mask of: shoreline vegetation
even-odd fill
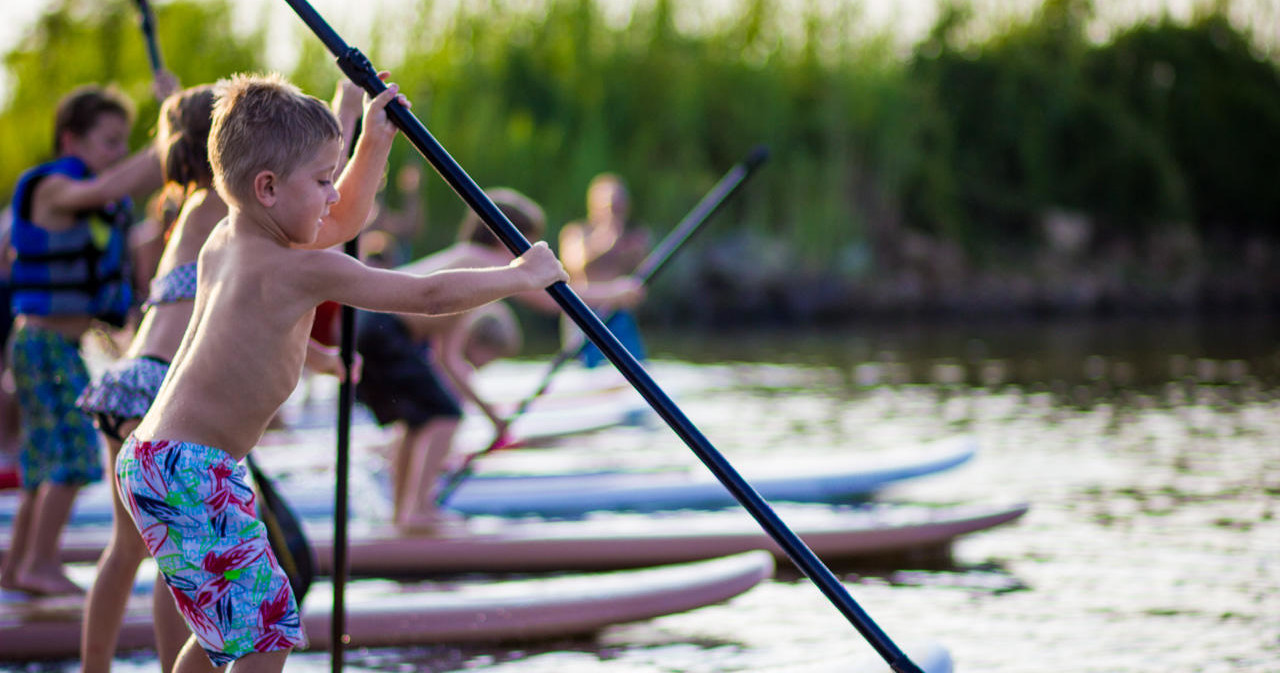
[[[645,319],[667,324],[835,322],[878,316],[1141,314],[1271,311],[1280,306],[1280,188],[1280,52],[1231,19],[1236,1],[1202,2],[1186,21],[1155,15],[1098,37],[1095,1],[1044,0],[1036,11],[993,28],[967,2],[939,0],[937,19],[925,37],[905,51],[889,33],[868,35],[856,3],[790,3],[779,0],[739,0],[721,21],[689,31],[675,0],[637,0],[627,23],[597,0],[461,3],[445,16],[432,0],[421,0],[378,16],[372,44],[358,45],[379,68],[390,69],[414,102],[414,111],[481,185],[512,185],[545,205],[554,241],[559,225],[582,215],[586,181],[603,169],[627,178],[640,224],[660,235],[669,231],[731,165],[760,143],[771,147],[771,160],[657,281],[644,308]],[[85,81],[113,82],[137,102],[139,119],[155,118],[145,55],[132,2],[59,0],[3,62],[13,84],[0,121],[9,131],[0,147],[0,198],[7,198],[19,172],[49,155],[48,118],[59,93]],[[269,32],[233,30],[229,2],[178,0],[156,4],[158,33],[171,67],[187,84],[215,80],[234,72],[262,69]],[[465,206],[434,175],[420,183],[426,222],[411,244],[416,256],[450,243]],[[288,76],[312,93],[327,98],[340,75],[320,44],[297,26],[300,56]],[[422,162],[405,142],[396,144],[390,170]],[[407,199],[391,179],[384,208],[395,212]],[[149,129],[138,129],[133,145],[147,141]]]

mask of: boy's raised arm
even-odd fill
[[[409,106],[408,101],[399,92],[398,86],[394,83],[366,104],[360,135],[354,153],[337,182],[340,199],[333,205],[315,242],[305,247],[315,249],[329,248],[350,240],[360,233],[366,224],[380,184],[392,143],[398,130],[386,115],[385,106],[395,97],[402,105]],[[379,73],[385,79],[388,73]]]
[[[336,171],[339,176],[344,172],[356,136],[357,126],[363,114],[363,91],[359,86],[347,79],[342,79],[336,87],[335,94],[330,106],[338,120],[341,129],[344,151]]]

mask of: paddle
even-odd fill
[[[348,519],[350,446],[350,426],[356,383],[352,374],[355,357],[356,325],[356,311],[352,306],[342,305],[340,312],[340,338],[339,351],[346,377],[340,382],[337,417],[334,541],[332,551],[332,608],[330,624],[331,668],[332,673],[341,673],[344,663],[344,655],[347,641],[346,626],[345,591],[349,573],[348,550]],[[348,159],[354,155],[357,140],[362,130],[362,118],[357,118],[351,139],[348,145]],[[358,234],[344,245],[344,254],[359,259],[360,243]]]
[[[316,575],[316,564],[313,551],[296,515],[258,465],[251,453],[245,460],[253,478],[258,512],[267,529],[269,542],[282,568],[287,575],[297,603],[301,605]]]
[[[355,308],[344,305],[341,310],[340,354],[347,376],[339,386],[337,427],[334,540],[332,552],[332,566],[333,600],[330,625],[331,671],[341,673],[347,638],[346,633],[345,589],[349,573],[347,516],[349,493],[350,437],[351,414],[354,401],[355,384],[351,375],[354,358],[356,333]],[[345,244],[344,251],[352,257],[359,257],[359,240],[357,236]]]
[[[547,288],[547,292],[712,472],[785,552],[793,563],[804,572],[889,664],[892,669],[901,673],[923,673],[862,609],[831,571],[795,533],[789,529],[768,504],[741,476],[674,403],[583,301],[562,281]],[[435,139],[417,117],[406,107],[393,100],[386,109],[389,118],[450,186],[477,214],[513,254],[520,255],[532,247],[505,215]],[[345,43],[306,0],[286,0],[300,18],[337,58],[337,64],[350,79],[373,96],[386,89],[368,58],[357,49]]]
[[[155,35],[155,23],[153,11],[148,0],[134,0],[138,8],[140,16],[140,27],[146,40],[152,72],[159,72],[163,67],[161,53]]]
[[[313,552],[297,517],[271,481],[259,467],[250,455],[246,461],[253,477],[259,515],[267,528],[269,541],[277,560],[288,576],[297,603],[301,605],[306,594],[315,577],[316,572]],[[140,26],[146,41],[150,64],[154,75],[158,74],[163,67],[161,53],[156,36],[154,15],[148,0],[134,0],[140,12]]]
[[[768,148],[762,145],[754,148],[744,160],[734,166],[698,203],[637,267],[633,275],[643,284],[647,284],[666,264],[674,254],[737,190],[768,157]],[[562,349],[553,360],[537,389],[522,401],[508,419],[508,427],[548,390],[555,375],[565,363],[579,356],[587,343],[577,332],[577,344]],[[482,451],[469,455],[459,467],[447,477],[436,498],[437,504],[443,506],[464,479],[472,473],[474,461],[511,444],[507,437],[500,435]],[[617,312],[613,311],[603,322],[607,325]]]

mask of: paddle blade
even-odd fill
[[[253,478],[259,516],[266,526],[272,551],[288,577],[297,603],[300,607],[316,575],[316,564],[313,551],[302,528],[300,521],[292,509],[278,492],[271,481],[250,457],[247,461]]]

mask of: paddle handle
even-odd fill
[[[557,282],[546,290],[566,313],[749,512],[786,553],[793,563],[808,576],[894,669],[903,673],[922,673],[857,604],[836,577],[711,444],[656,383],[602,322],[564,282]],[[393,100],[386,108],[389,118],[441,176],[514,255],[521,255],[532,246],[502,212],[407,108]],[[386,88],[365,55],[345,43],[305,0],[285,0],[336,57],[338,65],[351,80],[374,96]]]
[[[163,69],[163,62],[155,32],[155,25],[154,14],[148,0],[135,0],[140,15],[139,23],[146,42],[149,60],[152,71],[158,73]]]

